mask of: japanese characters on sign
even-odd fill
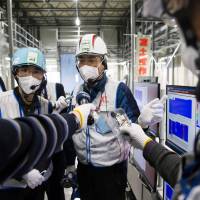
[[[150,36],[146,36],[142,35],[144,36],[138,36],[136,42],[136,64],[139,77],[140,76],[149,76],[150,74],[150,65],[151,47],[151,38]]]

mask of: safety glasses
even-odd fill
[[[40,80],[43,78],[44,74],[44,72],[35,67],[29,66],[31,67],[29,67],[25,66],[27,67],[22,67],[18,69],[17,68],[16,74],[17,76],[22,77],[30,76],[31,75],[36,78]]]
[[[98,56],[93,56],[89,55],[91,56],[84,56],[86,55],[78,57],[77,56],[76,63],[77,61],[77,66],[80,67],[85,66],[83,65],[87,65],[95,67],[99,65],[102,61],[102,57]]]

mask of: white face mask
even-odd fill
[[[39,88],[42,81],[43,80],[39,80],[31,76],[26,76],[28,77],[18,77],[18,79],[19,85],[25,94],[30,94],[35,92]]]
[[[90,79],[96,79],[99,75],[98,69],[97,67],[87,66],[89,65],[86,65],[82,66],[80,69],[79,67],[79,71],[82,77],[85,81],[88,81]]]

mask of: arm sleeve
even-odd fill
[[[134,123],[136,122],[140,114],[140,112],[136,101],[134,97],[133,96],[132,92],[130,90],[125,84],[121,82],[118,87],[117,92],[116,104],[116,108],[120,108],[124,109],[124,110],[131,121]]]
[[[173,188],[177,182],[180,168],[181,161],[181,157],[177,154],[167,149],[162,145],[154,141],[150,141],[145,147],[143,153],[144,158],[149,162],[151,166],[153,166],[156,170],[161,176],[164,180],[168,182]]]
[[[68,138],[64,144],[63,149],[64,149],[65,159],[65,166],[67,166],[74,165],[75,163],[76,153],[73,142],[72,138],[72,134],[71,136],[70,134]]]
[[[72,165],[76,164],[75,163],[76,153],[73,142],[72,137],[73,133],[78,129],[76,122],[76,120],[71,118],[74,118],[73,114],[62,114],[62,115],[66,120],[70,120],[70,123],[68,123],[69,133],[68,139],[65,142],[63,147],[65,158],[65,167]],[[73,116],[70,116],[71,115]]]
[[[77,121],[76,123],[76,118],[74,114],[70,114],[65,113],[61,114],[67,122],[68,126],[68,131],[69,131],[68,135],[70,135],[67,137],[71,137],[76,131],[79,127],[78,126]]]

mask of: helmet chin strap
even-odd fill
[[[47,84],[47,77],[45,73],[41,83],[39,88],[37,88],[39,89],[35,91],[36,96],[37,95],[41,95],[41,93],[43,90],[43,88],[44,90]]]

